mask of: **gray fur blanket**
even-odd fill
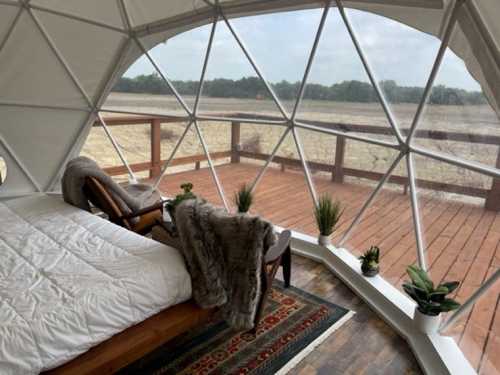
[[[237,330],[249,329],[253,327],[258,302],[261,295],[261,284],[262,258],[266,250],[275,243],[276,238],[272,224],[258,217],[242,214],[230,214],[201,200],[186,200],[175,209],[175,219],[188,269],[192,277],[193,291],[193,298],[203,308],[221,307],[224,317],[230,326]]]
[[[120,185],[116,182],[101,169],[96,162],[89,158],[81,156],[71,160],[67,165],[62,180],[62,186],[63,198],[67,203],[85,210],[90,211],[90,206],[87,198],[84,193],[83,189],[85,182],[85,178],[89,176],[96,178],[99,182],[103,184],[112,195],[122,211],[127,214],[140,209],[158,200],[158,195],[154,194],[150,186],[142,184],[135,184],[125,188]]]

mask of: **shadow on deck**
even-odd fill
[[[432,278],[436,283],[443,280],[460,280],[461,284],[456,297],[463,302],[500,266],[500,213],[486,210],[480,205],[441,198],[437,195],[422,195],[418,197],[427,252],[427,260]],[[404,279],[406,266],[416,262],[416,244],[409,196],[400,189],[383,189],[366,213],[344,246],[357,255],[373,244],[381,247],[381,273],[388,281],[399,287]],[[302,172],[269,168],[257,188],[252,212],[260,215],[278,225],[314,236],[318,235],[312,212],[313,204]],[[450,332],[464,351],[469,360],[481,373],[494,374],[500,371],[500,349],[500,333],[499,284],[484,296],[474,307]],[[318,194],[328,193],[342,202],[345,212],[333,240],[334,244],[345,231],[373,189],[373,185],[357,183],[334,183],[329,176],[314,175],[314,181]],[[167,196],[178,194],[180,183],[188,181],[193,183],[195,192],[214,204],[223,205],[213,182],[209,169],[203,168],[198,170],[176,173],[165,177],[159,189]],[[226,196],[234,210],[233,196],[241,185],[254,180],[261,167],[254,164],[238,163],[218,166],[217,171]]]

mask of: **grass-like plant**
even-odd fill
[[[380,249],[376,246],[371,246],[363,255],[358,258],[361,262],[361,268],[364,274],[374,275],[374,274],[378,273],[379,265],[379,261]]]
[[[336,226],[341,217],[343,212],[340,201],[333,201],[329,195],[323,195],[319,200],[317,205],[315,207],[314,213],[316,221],[320,234],[324,236],[328,236],[332,234],[336,228]]]
[[[450,293],[454,291],[459,285],[458,281],[440,283],[436,288],[432,281],[424,270],[417,266],[408,266],[407,271],[412,283],[407,282],[403,284],[404,291],[418,304],[418,310],[423,314],[431,316],[437,316],[442,312],[446,312],[454,310],[458,308],[461,305],[453,299],[445,297]]]
[[[239,213],[247,213],[250,207],[253,202],[253,194],[251,188],[251,187],[246,184],[242,185],[238,192],[235,193],[235,203],[237,207]]]

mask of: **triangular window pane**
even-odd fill
[[[83,146],[80,152],[80,156],[84,156],[93,160],[118,182],[127,182],[129,179],[129,175],[110,139],[107,135],[104,129],[97,119],[90,130]],[[141,162],[147,161],[147,152],[143,148],[149,144],[146,124],[142,125],[134,125],[132,130],[130,125],[115,125],[110,117],[103,114],[104,119],[107,124],[109,130],[112,134],[129,164],[132,164],[137,161],[137,157],[141,158]],[[143,171],[136,171],[135,174],[138,179],[146,178],[147,174]],[[140,141],[135,145],[131,146],[131,139],[136,139]]]
[[[165,115],[186,116],[186,112],[181,105],[166,82],[165,82],[146,55],[143,55],[133,64],[129,68],[115,85],[105,102],[102,108],[103,111],[110,110],[135,113],[142,113],[150,115],[158,114]]]
[[[363,132],[366,137],[395,141],[394,134],[361,61],[337,8],[331,8],[327,18],[308,80],[304,97],[298,112],[298,120],[319,121],[330,127],[336,128],[350,132]]]
[[[268,115],[282,117],[276,104],[267,94],[266,87],[257,75],[225,23],[220,21],[217,25],[207,69],[198,114],[221,115],[225,117],[255,117],[259,115]]]
[[[236,30],[250,53],[262,71],[263,75],[271,84],[280,101],[290,115],[295,105],[300,86],[316,34],[323,9],[312,9],[238,18],[230,21],[232,25]]]
[[[498,147],[500,143],[500,121],[498,116],[489,104],[480,86],[468,71],[463,61],[448,48],[445,55],[428,100],[425,110],[412,142],[421,147],[446,154],[452,157],[484,164],[491,167],[500,167],[500,161]]]
[[[173,196],[181,190],[180,185],[185,182],[191,182],[194,186],[193,190],[197,195],[218,206],[222,207],[223,203],[218,191],[210,169],[207,158],[193,123],[185,134],[187,123],[175,122],[164,122],[161,126],[161,153],[162,165],[170,156],[184,133],[184,139],[180,144],[170,165],[167,169],[159,188],[167,196]],[[200,122],[199,126],[218,175],[222,173],[223,166],[229,162],[228,152],[229,142],[228,123],[208,123]],[[220,175],[221,186],[225,185]]]
[[[255,202],[253,212],[261,215],[275,224],[287,228],[304,232],[304,225],[311,220],[313,203],[304,172],[291,130],[285,137],[275,157],[258,184],[255,191]],[[276,126],[265,134],[273,134],[273,143],[266,143],[267,135],[263,136],[264,142],[260,143],[259,148],[269,154],[283,135],[285,128]],[[261,172],[260,167],[255,172]]]
[[[387,266],[397,262],[402,245],[413,246],[413,252],[416,248],[414,236],[409,193],[406,183],[406,168],[404,159],[398,163],[389,180],[378,193],[359,221],[353,228],[343,246],[356,255],[360,255],[373,245],[380,247],[382,256],[387,256]],[[332,240],[335,245],[341,240],[359,213],[362,207],[398,157],[398,151],[387,148],[346,139],[344,147],[345,152],[339,173],[334,181],[333,196],[341,201],[345,210]],[[335,151],[340,154],[341,149]]]
[[[152,56],[171,81],[175,88],[192,110],[194,102],[199,86],[200,79],[210,33],[211,25],[206,25],[174,36],[159,44],[150,50]]]
[[[401,129],[410,127],[418,105],[422,98],[425,87],[441,42],[438,38],[386,17],[354,9],[345,9],[359,42],[387,101]]]
[[[414,160],[419,181],[417,182],[420,200],[432,200],[441,207],[436,209],[441,217],[433,223],[422,222],[428,240],[427,257],[429,272],[435,284],[447,281],[460,281],[460,286],[451,296],[462,304],[499,269],[498,258],[500,246],[500,234],[498,230],[500,223],[500,179],[495,181],[490,177],[426,157],[415,156]],[[499,282],[498,282],[443,334],[453,337],[471,364],[477,371],[492,370],[495,366],[495,343],[500,334],[497,323],[498,315]]]

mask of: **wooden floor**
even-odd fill
[[[485,210],[479,205],[443,199],[434,195],[422,195],[419,199],[425,241],[427,245],[427,257],[431,275],[435,282],[446,280],[458,280],[462,282],[455,297],[463,302],[491,274],[500,266],[500,213]],[[416,242],[414,236],[410,200],[401,190],[387,189],[382,190],[352,234],[345,246],[357,255],[373,244],[381,248],[381,264],[383,277],[395,285],[400,286],[404,279],[406,266],[416,262]],[[281,170],[270,167],[256,190],[256,199],[252,211],[263,216],[276,224],[315,236],[317,232],[312,214],[312,203],[303,174],[299,171]],[[499,304],[500,285],[496,285],[496,289],[491,291],[475,305],[471,313],[466,316],[449,332],[459,343],[472,365],[485,374],[498,374],[500,370],[500,312]],[[328,193],[341,200],[345,208],[343,218],[333,239],[334,243],[349,225],[372,190],[373,186],[357,183],[333,183],[328,177],[314,176],[314,183],[319,194]],[[179,173],[167,176],[159,187],[168,196],[178,194],[180,183],[188,181],[193,183],[195,192],[215,204],[222,204],[208,168]],[[253,181],[260,168],[253,164],[240,163],[218,166],[217,172],[228,199],[232,201],[235,192],[244,183]],[[316,277],[331,278],[326,270]],[[333,366],[329,356],[325,354],[324,359]],[[331,289],[327,282],[322,282],[324,288]]]
[[[356,312],[354,316],[336,331],[301,362],[290,374],[310,375],[361,374],[421,374],[418,364],[405,341],[401,338],[385,323],[361,300],[355,295],[338,279],[322,265],[301,257],[293,256],[292,275],[292,284],[311,293]]]

